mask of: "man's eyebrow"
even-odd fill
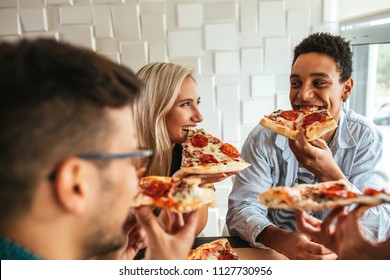
[[[330,78],[330,77],[327,73],[321,72],[313,72],[315,73],[311,73],[310,76],[313,77],[321,77]]]
[[[319,77],[330,78],[330,77],[327,73],[321,72],[313,72],[315,73],[311,73],[310,76],[313,77]],[[290,79],[296,78],[300,78],[300,75],[298,74],[293,73],[290,75]]]

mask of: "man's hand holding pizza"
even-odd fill
[[[343,179],[348,181],[339,167],[335,161],[334,161],[332,153],[328,146],[324,140],[319,138],[310,142],[308,142],[305,136],[305,132],[303,129],[298,135],[297,140],[289,140],[289,145],[295,156],[298,161],[308,170],[316,175],[321,182],[338,180]]]
[[[135,210],[136,216],[138,221],[146,232],[146,237],[148,245],[145,256],[146,259],[155,259],[159,260],[166,259],[174,259],[172,260],[186,259],[194,241],[196,228],[199,217],[199,210],[196,210],[188,214],[185,224],[181,227],[176,227],[180,222],[176,221],[172,221],[172,225],[176,225],[170,229],[173,233],[168,233],[161,225],[153,213],[152,209],[147,206],[141,206]],[[172,216],[171,218],[179,217],[178,215],[176,216]]]

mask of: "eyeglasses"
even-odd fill
[[[126,153],[92,153],[80,154],[76,157],[86,160],[99,160],[122,159],[131,159],[131,163],[134,167],[136,169],[137,175],[140,179],[148,170],[151,163],[151,159],[153,154],[153,150],[140,149],[142,150],[137,150],[132,152]],[[49,180],[53,181],[56,175],[56,171],[53,171],[49,176]]]

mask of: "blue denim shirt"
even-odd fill
[[[253,165],[238,173],[235,177],[232,191],[229,197],[228,211],[226,220],[230,235],[238,235],[256,247],[264,247],[261,243],[256,242],[257,237],[263,229],[271,225],[278,226],[278,222],[275,218],[277,209],[269,209],[258,201],[258,194],[276,186],[291,186],[296,184],[298,173],[298,162],[288,144],[288,139],[258,125],[257,125],[248,136],[242,149],[242,158]],[[372,122],[350,110],[344,109],[341,112],[337,130],[333,140],[330,146],[334,159],[356,191],[361,191],[366,187],[389,190],[389,179],[381,167],[382,151],[382,135]],[[371,240],[384,240],[390,233],[390,207],[382,205],[366,211],[361,223],[366,232],[366,236]],[[296,225],[294,216],[291,223]],[[322,218],[329,214],[324,212]]]

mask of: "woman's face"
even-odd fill
[[[186,141],[187,134],[188,128],[196,127],[197,123],[203,121],[203,117],[199,110],[198,106],[200,102],[200,98],[198,94],[196,85],[192,78],[186,77],[183,82],[178,96],[174,104],[171,109],[168,113],[166,117],[166,125],[170,139],[172,143],[180,144]]]

